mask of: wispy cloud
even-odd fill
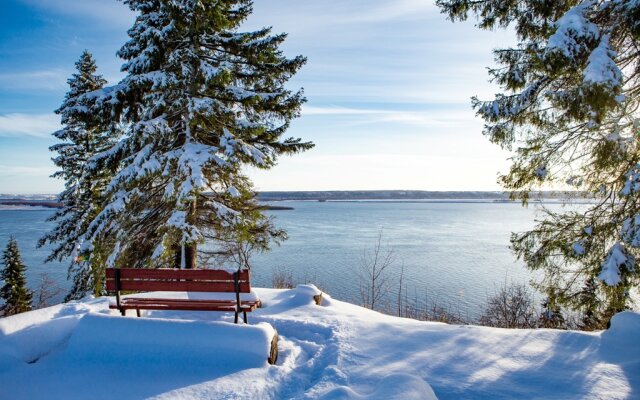
[[[22,0],[26,3],[48,11],[70,16],[92,18],[90,19],[106,22],[112,25],[115,24],[119,26],[126,27],[131,26],[134,20],[134,15],[125,4],[119,1],[107,0]]]
[[[8,165],[4,165],[0,164],[0,176],[5,177],[45,177],[49,176],[55,172],[55,167],[36,167],[28,166]]]
[[[362,109],[339,107],[325,107],[307,106],[303,106],[303,114],[306,115],[364,115],[379,114],[389,112],[384,110]]]
[[[414,126],[449,126],[467,123],[474,118],[472,111],[467,109],[423,110],[413,111],[359,108],[306,106],[303,109],[303,116],[311,116],[352,117],[353,120],[348,125],[358,125],[384,123],[393,123]]]
[[[297,33],[304,31],[308,32],[320,30],[327,32],[326,26],[364,24],[411,19],[425,19],[425,17],[438,15],[439,11],[431,2],[423,0],[325,0],[321,2],[308,2],[296,0],[270,0],[262,2],[254,2],[255,13],[250,18],[251,23],[260,23],[264,25],[284,25],[289,27]],[[358,27],[354,26],[348,29],[355,29]],[[278,10],[275,13],[268,10]]]
[[[54,114],[29,114],[13,113],[11,114],[0,115],[0,136],[28,136],[40,138],[46,138],[50,137],[51,133],[61,128],[60,125],[59,117]]]
[[[392,20],[396,21],[407,18],[416,19],[423,19],[427,15],[436,14],[439,12],[433,3],[422,0],[396,0],[394,1],[386,1],[370,7],[363,6],[360,10],[364,10],[364,12],[352,14],[352,18],[346,18],[342,21],[349,23],[358,22],[378,22]],[[367,5],[371,4],[368,0]]]
[[[66,77],[69,75],[68,72],[61,69],[51,69],[47,70],[29,71],[0,73],[0,87],[6,90],[36,90],[57,91],[66,88]]]

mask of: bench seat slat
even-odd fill
[[[151,301],[174,302],[182,302],[205,303],[225,303],[230,302],[235,304],[237,300],[233,299],[201,299],[179,298],[175,298],[159,297],[155,298],[145,297],[126,297],[121,301],[128,301],[132,302],[139,301]],[[241,300],[242,303],[259,303],[259,300]]]
[[[234,306],[237,304],[235,300],[199,300],[175,299],[153,298],[137,298],[131,299],[125,299],[121,301],[121,304],[152,304],[156,303],[171,304],[180,304],[184,303],[193,304],[196,306],[200,304],[204,305],[215,304],[222,305],[226,305],[230,304]],[[247,305],[248,306],[257,306],[261,305],[259,301],[241,301],[241,306]]]
[[[120,309],[155,310],[165,310],[188,311],[222,311],[235,312],[235,306],[209,305],[202,305],[197,307],[191,304],[153,304],[149,304],[121,305]],[[117,305],[111,306],[109,307],[112,308],[117,309]]]
[[[216,311],[235,311],[236,301],[200,301],[186,300],[164,299],[157,299],[149,298],[145,299],[129,298],[122,301],[120,307],[127,309],[155,309],[160,310],[165,309],[169,310]],[[259,306],[257,302],[252,301],[250,302],[241,302],[241,309],[244,311],[253,311]],[[118,308],[117,304],[110,304],[110,308],[114,309]]]

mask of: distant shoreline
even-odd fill
[[[449,202],[454,201],[472,201],[482,200],[492,202],[511,202],[509,192],[495,191],[431,191],[409,190],[367,190],[363,191],[267,191],[258,193],[258,200],[263,201],[317,201],[321,202],[332,201],[411,201],[440,200]],[[531,192],[530,200],[563,200],[567,198],[576,198],[588,201],[588,196],[581,192],[551,191],[544,191],[540,192]]]
[[[47,209],[57,209],[62,207],[62,203],[58,202],[37,200],[23,200],[0,200],[0,206],[15,207],[39,207]]]
[[[331,202],[399,202],[408,203],[412,202],[481,203],[512,203],[509,192],[491,191],[429,191],[407,190],[375,190],[371,191],[272,191],[258,192],[257,199],[261,202],[302,201]],[[41,207],[47,209],[62,208],[62,203],[55,201],[55,195],[0,195],[0,207]],[[589,197],[583,193],[577,192],[532,192],[530,198],[531,202],[543,201],[548,202],[556,202],[563,201],[569,198],[580,201],[589,201]],[[286,206],[264,205],[265,210],[288,210],[293,208]]]

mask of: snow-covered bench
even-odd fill
[[[242,312],[245,324],[247,321],[247,312],[251,312],[260,306],[260,300],[255,297],[248,297],[240,295],[251,293],[249,270],[230,272],[224,270],[198,269],[187,270],[183,269],[145,269],[123,268],[106,268],[106,287],[108,291],[116,293],[116,304],[110,304],[110,309],[118,309],[124,316],[127,309],[135,309],[139,317],[141,310],[180,310],[203,311],[219,311],[234,312],[235,316],[234,322],[238,323],[239,312]],[[157,293],[152,297],[141,295],[122,297],[122,291],[131,292],[190,292],[205,293],[217,292],[222,296],[190,296],[184,299],[177,296],[166,296],[166,293]]]

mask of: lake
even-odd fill
[[[293,207],[293,210],[270,211],[278,226],[288,231],[289,239],[280,246],[274,246],[271,252],[254,255],[252,266],[252,283],[256,286],[271,286],[274,270],[291,274],[296,283],[313,282],[335,298],[360,303],[358,272],[364,251],[372,251],[382,231],[383,251],[392,250],[395,262],[386,270],[391,287],[387,301],[392,310],[400,272],[404,271],[405,288],[408,298],[444,306],[465,316],[477,316],[480,307],[494,291],[506,282],[527,283],[532,276],[513,255],[508,247],[511,233],[531,229],[539,212],[534,205],[524,208],[518,203],[498,202],[431,201],[419,202],[367,201],[326,202],[304,201],[287,201],[273,204]],[[18,241],[24,261],[28,268],[27,278],[30,286],[35,287],[41,273],[45,272],[66,288],[70,287],[66,278],[67,262],[44,264],[49,248],[36,249],[37,240],[53,225],[45,221],[53,210],[0,210],[0,246],[3,250],[10,235],[14,235]]]

